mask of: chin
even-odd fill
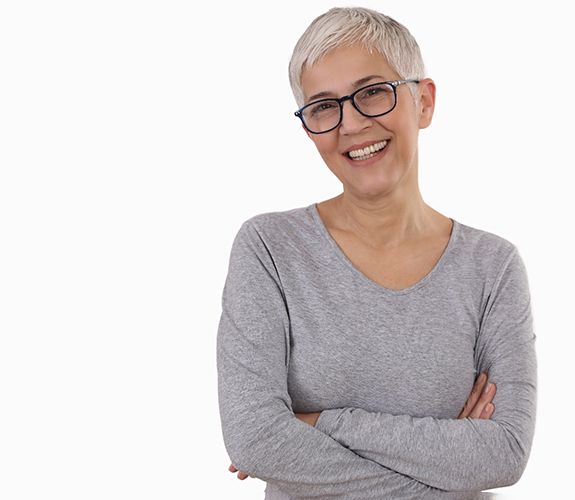
[[[367,197],[371,197],[375,198],[388,195],[390,193],[394,190],[395,185],[388,182],[380,182],[376,183],[373,182],[369,183],[364,183],[360,184],[356,183],[343,183],[346,191],[355,193],[360,196]]]

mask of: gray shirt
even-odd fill
[[[454,221],[447,247],[433,269],[416,284],[400,290],[389,289],[370,279],[354,266],[324,226],[315,203],[305,207],[254,215],[242,224],[233,241],[222,299],[222,311],[217,334],[218,396],[224,443],[232,463],[239,469],[267,482],[266,499],[332,498],[351,499],[481,499],[481,490],[511,485],[520,479],[530,454],[536,415],[537,364],[529,288],[525,266],[516,246],[501,236]],[[497,386],[492,419],[457,419],[479,373],[484,371]],[[321,412],[315,427],[296,419],[294,413]]]

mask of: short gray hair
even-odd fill
[[[407,28],[390,17],[368,8],[352,7],[348,8],[333,8],[313,20],[296,44],[289,65],[289,80],[298,106],[304,106],[304,96],[301,84],[301,76],[304,69],[311,66],[330,51],[337,48],[362,43],[368,50],[380,52],[389,64],[397,73],[401,79],[421,79],[425,77],[425,68],[418,44]]]

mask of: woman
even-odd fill
[[[516,246],[502,237],[463,224],[434,210],[424,202],[418,188],[418,132],[431,123],[435,100],[435,83],[425,76],[418,45],[406,28],[387,16],[362,8],[335,8],[315,19],[297,43],[290,64],[290,80],[299,108],[296,115],[328,167],[342,183],[343,193],[331,199],[286,211],[258,214],[243,223],[233,242],[223,296],[217,343],[220,412],[225,445],[239,478],[254,477],[267,481],[266,499],[313,498],[378,499],[480,498],[480,490],[511,485],[520,479],[530,454],[536,414],[536,354],[526,270]]]

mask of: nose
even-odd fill
[[[340,133],[347,135],[356,133],[370,127],[372,119],[363,115],[355,108],[350,100],[343,103],[343,111],[342,121],[340,125]]]

